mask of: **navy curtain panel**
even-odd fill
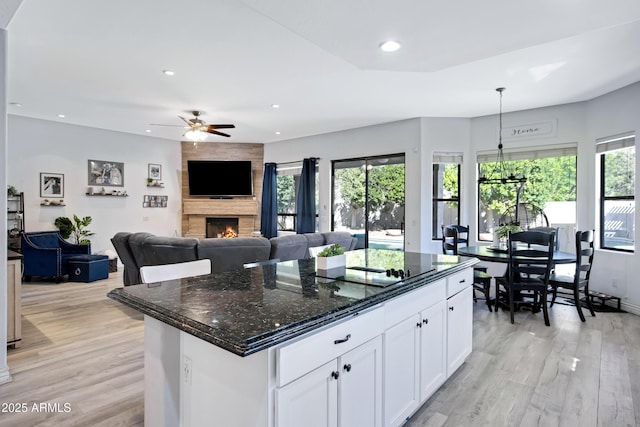
[[[301,174],[299,187],[296,199],[296,212],[297,220],[296,231],[298,234],[315,232],[316,213],[315,194],[315,188],[316,158],[308,158],[303,160],[303,165]]]
[[[276,171],[277,167],[276,163],[265,163],[264,168],[262,199],[261,224],[261,233],[264,237],[268,238],[277,237],[277,212]]]

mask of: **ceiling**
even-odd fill
[[[190,117],[189,110],[201,110],[207,123],[234,123],[230,138],[210,135],[208,141],[269,142],[416,117],[475,117],[498,112],[497,87],[505,85],[504,112],[587,100],[640,80],[640,2],[636,0],[542,0],[531,2],[500,0],[442,2],[414,0],[308,0],[83,0],[24,0],[9,25],[8,101],[11,114],[180,141],[184,129],[152,124],[183,124],[178,115]],[[377,46],[386,39],[398,40],[403,47],[395,53],[382,52]],[[162,70],[174,70],[175,76],[164,75]]]

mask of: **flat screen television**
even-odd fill
[[[253,196],[253,187],[252,166],[251,161],[227,161],[205,160],[188,160],[187,164],[188,172],[188,187],[190,196],[226,197],[239,196]]]

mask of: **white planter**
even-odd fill
[[[317,270],[329,270],[346,266],[346,257],[345,253],[340,255],[337,255],[329,257],[316,257],[316,266]]]

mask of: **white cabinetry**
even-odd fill
[[[446,288],[445,281],[441,280],[407,295],[395,299],[385,304],[385,321],[387,325],[384,335],[384,426],[397,426],[403,424],[410,415],[444,382],[446,373],[445,360],[445,328]]]
[[[382,355],[381,337],[379,336],[337,358],[294,381],[276,390],[276,425],[283,427],[297,427],[301,425],[308,427],[347,426],[378,427],[382,425],[381,405],[382,397],[381,379]]]
[[[469,269],[448,278],[447,321],[447,378],[451,376],[463,363],[472,350],[473,295],[473,291],[471,286],[473,278],[472,271]]]

